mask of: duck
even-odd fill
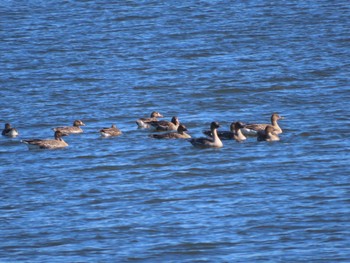
[[[249,124],[245,125],[243,129],[242,127],[242,131],[244,135],[252,136],[256,136],[259,130],[260,131],[264,131],[267,126],[268,125],[274,126],[273,127],[274,129],[276,134],[280,134],[283,132],[279,125],[278,124],[278,120],[284,119],[284,117],[276,113],[273,113],[271,116],[271,124]]]
[[[233,139],[237,141],[237,142],[241,142],[245,140],[246,140],[246,138],[242,132],[241,130],[244,126],[245,125],[241,122],[237,121],[238,122],[232,122],[230,126],[230,131],[223,131],[219,132],[218,130],[218,135],[221,140],[229,140]],[[207,131],[203,131],[204,134],[210,137],[212,137],[212,132],[209,130],[205,130]]]
[[[2,135],[5,136],[11,137],[15,137],[19,135],[19,133],[16,128],[11,127],[11,124],[10,123],[6,123],[4,128],[2,132]]]
[[[278,135],[277,133],[276,135],[275,128],[271,125],[267,125],[264,131],[258,131],[257,140],[258,141],[266,141],[270,142],[275,141],[279,141],[280,139]]]
[[[162,139],[188,139],[192,137],[190,135],[185,132],[188,131],[185,125],[182,124],[181,123],[177,129],[177,132],[172,132],[161,134],[151,134],[150,136],[151,138]]]
[[[189,141],[193,146],[203,148],[210,148],[212,147],[219,148],[223,147],[223,144],[221,140],[218,135],[217,130],[220,126],[218,122],[212,122],[210,126],[210,129],[213,136],[210,138],[205,137],[189,139]]]
[[[154,122],[150,122],[151,126],[156,130],[154,131],[176,131],[180,124],[180,122],[177,116],[173,116],[171,120],[172,121],[167,121],[163,120]]]
[[[55,131],[61,131],[62,133],[69,134],[74,134],[83,133],[83,130],[79,127],[81,126],[85,126],[85,124],[80,120],[76,120],[73,122],[73,126],[57,127],[52,129]]]
[[[137,126],[138,124],[138,128],[144,128],[146,129],[151,127],[150,122],[158,121],[157,117],[158,118],[163,118],[163,115],[156,111],[153,111],[150,116],[149,118],[140,118],[137,120],[136,121]]]
[[[68,145],[62,138],[63,136],[67,136],[69,134],[63,133],[60,131],[55,131],[54,135],[54,139],[37,139],[23,140],[20,142],[27,144],[28,148],[31,149],[59,149],[67,147]]]
[[[113,124],[110,128],[104,128],[100,130],[100,133],[102,137],[109,137],[118,136],[122,134],[122,132],[116,127],[117,126]]]

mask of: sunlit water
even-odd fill
[[[21,3],[7,0],[0,5],[0,99],[0,119],[3,126],[8,121],[20,131],[18,138],[0,138],[0,262],[306,262],[348,262],[350,255],[350,197],[349,138],[350,6],[348,1],[232,1],[123,1],[113,4],[108,1],[28,1]],[[226,140],[222,149],[196,149],[187,141],[162,141],[149,138],[149,131],[137,129],[135,119],[149,115],[154,110],[161,112],[167,120],[176,115],[185,124],[193,137],[202,136],[202,130],[208,129],[211,121],[219,121],[223,130],[228,130],[231,121],[267,123],[273,111],[283,115],[281,141],[273,143],[258,142],[252,137],[242,144]],[[19,140],[27,138],[50,138],[53,134],[51,128],[71,124],[76,118],[86,122],[83,134],[64,137],[70,147],[64,150],[30,151]],[[115,123],[124,132],[119,138],[101,139],[98,130]]]

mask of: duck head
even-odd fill
[[[75,120],[73,124],[73,126],[77,127],[84,126],[86,125],[80,120]]]

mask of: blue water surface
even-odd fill
[[[21,134],[15,138],[0,137],[0,262],[349,262],[350,224],[349,138],[350,6],[347,1],[204,1],[45,1],[33,0],[22,2],[7,0],[0,4],[0,119],[3,125],[9,121]],[[268,123],[273,112],[283,115],[281,141],[272,143],[258,142],[251,136],[245,142],[225,141],[222,149],[197,149],[185,140],[157,140],[149,138],[150,131],[137,128],[135,120],[149,115],[154,110],[161,112],[166,120],[177,115],[193,137],[201,137],[212,121],[220,122],[222,130],[228,130],[232,121]],[[71,125],[76,118],[85,122],[84,133],[65,137],[69,147],[62,150],[32,151],[19,141],[29,138],[52,138],[52,127]],[[114,123],[124,132],[120,137],[102,139],[97,131]]]

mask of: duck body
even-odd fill
[[[230,131],[219,131],[217,132],[218,136],[221,140],[235,140],[239,142],[246,140],[246,138],[240,129],[244,127],[244,124],[240,122],[232,122],[230,126]],[[204,134],[210,137],[214,136],[210,130],[206,130],[208,131],[203,131]]]
[[[281,116],[276,113],[273,113],[271,117],[271,124],[249,124],[245,125],[242,129],[243,134],[249,136],[257,136],[259,131],[264,131],[267,126],[269,125],[273,127],[276,134],[279,134],[283,132],[278,123],[278,120],[284,119],[285,118]]]
[[[171,121],[167,121],[161,120],[163,121],[150,122],[150,125],[155,129],[153,130],[161,132],[164,131],[177,131],[178,128],[180,124],[178,117],[174,116],[175,117],[172,117]]]
[[[223,147],[223,144],[220,138],[219,138],[217,130],[220,126],[218,122],[212,122],[210,128],[211,128],[212,138],[202,138],[204,137],[198,138],[194,138],[189,140],[189,141],[193,146],[201,148],[210,148],[214,147],[215,148],[219,148]]]
[[[149,118],[141,118],[137,120],[136,121],[137,126],[138,124],[138,128],[142,128],[146,129],[151,128],[150,122],[156,122],[159,120],[156,118],[163,118],[163,115],[158,112],[154,111],[155,112],[152,112]]]
[[[184,124],[180,124],[177,130],[177,132],[172,132],[161,134],[151,134],[150,136],[151,138],[162,139],[188,139],[192,137],[190,135],[186,133],[187,129]]]
[[[100,130],[100,133],[102,137],[111,137],[118,136],[122,134],[122,133],[114,124],[109,128],[104,128]]]
[[[76,134],[83,133],[83,128],[82,130],[80,126],[85,126],[85,124],[80,120],[75,120],[73,124],[73,126],[69,126],[53,128],[54,131],[60,131],[65,134]]]
[[[276,134],[273,126],[271,125],[267,125],[264,131],[259,131],[257,137],[257,141],[269,141],[267,142],[279,141],[280,139],[278,135],[279,134]]]
[[[7,124],[6,122],[5,127],[2,132],[3,137],[4,136],[11,137],[15,137],[19,135],[19,133],[16,128],[11,127],[11,126],[8,122]]]
[[[30,149],[61,149],[67,147],[68,145],[62,138],[62,136],[65,136],[69,134],[65,134],[59,131],[56,131],[55,134],[55,139],[38,139],[22,140],[21,142],[25,143],[28,147]]]

